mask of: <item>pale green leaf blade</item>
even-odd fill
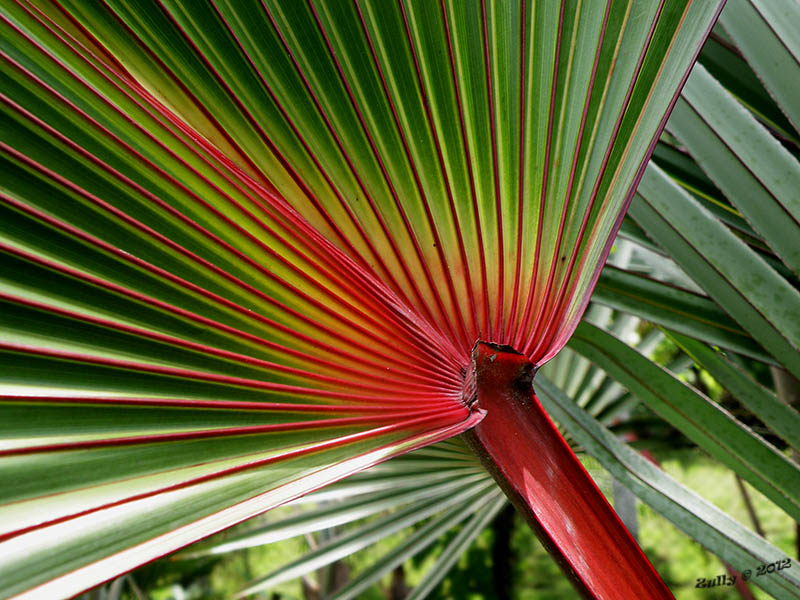
[[[606,266],[598,281],[593,297],[593,301],[630,314],[684,334],[766,362],[776,361],[768,354],[712,300],[697,293],[638,274]]]
[[[547,380],[536,378],[538,397],[556,421],[618,480],[689,536],[698,541],[740,572],[748,570],[752,573],[758,565],[787,558],[780,550],[690,490],[678,483],[608,431]],[[753,577],[751,581],[777,598],[800,598],[800,580],[796,561],[792,559],[791,568],[783,570],[771,577]]]
[[[699,204],[673,182],[657,167],[651,163],[638,189],[637,198],[632,204],[629,213],[676,261],[701,287],[757,341],[789,370],[796,375],[800,374],[800,293]]]
[[[705,369],[740,403],[748,409],[795,449],[800,448],[800,415],[795,408],[779,400],[775,393],[761,385],[746,372],[731,362],[719,351],[697,341],[668,330],[667,335],[672,339],[701,366]]]
[[[358,597],[387,573],[434,543],[450,530],[475,512],[483,507],[481,503],[470,502],[463,505],[458,505],[435,517],[377,560],[366,569],[350,581],[347,585],[332,596],[332,600],[348,600]]]
[[[796,242],[800,237],[800,203],[796,191],[800,185],[800,162],[789,152],[741,105],[712,78],[702,66],[698,64],[693,71],[671,116],[668,128],[684,144],[700,166],[725,194],[727,198],[755,228],[789,268],[796,274],[800,274],[800,251]]]
[[[654,363],[610,334],[587,323],[582,323],[569,343],[570,347],[597,364],[650,408],[706,451],[738,473],[795,519],[800,515],[800,468],[768,443],[733,418],[729,413],[706,397],[676,378],[662,367]]]
[[[175,489],[112,505],[66,520],[34,529],[0,543],[4,559],[1,568],[4,597],[32,598],[41,597],[66,597],[79,593],[91,582],[103,582],[110,573],[124,572],[220,530],[399,453],[433,440],[424,436],[374,449],[374,443],[363,443],[322,454],[302,454],[294,460],[284,459],[281,463],[286,469],[275,469],[273,465],[241,471],[238,475],[214,479],[187,486],[175,485],[175,477],[169,479]],[[6,512],[3,517],[13,517]]]
[[[800,7],[789,0],[766,1],[762,0],[733,0],[720,17],[721,24],[731,36],[746,59],[757,73],[797,131],[800,132],[800,109],[796,100],[800,93],[800,38],[797,33],[800,26]]]
[[[434,497],[393,513],[335,537],[298,559],[253,582],[238,595],[244,596],[267,589],[282,582],[298,577],[366,547],[389,535],[410,526],[454,505],[461,505],[463,511],[468,505],[485,496],[488,490],[495,487],[493,481],[486,480],[461,487],[456,491],[445,498]]]
[[[474,540],[507,504],[507,500],[498,489],[483,496],[472,517],[444,549],[426,575],[410,593],[407,600],[417,600],[425,598],[436,586]]]
[[[470,476],[451,475],[449,479],[440,483],[420,485],[415,479],[403,478],[398,477],[393,489],[387,492],[371,494],[331,505],[323,505],[314,510],[302,512],[296,516],[287,518],[241,534],[204,550],[193,550],[188,556],[224,553],[250,547],[272,543],[314,531],[336,527],[360,520],[410,502],[447,496],[468,484],[487,479],[484,473],[478,473]]]

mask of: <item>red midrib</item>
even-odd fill
[[[473,352],[473,373],[476,396],[475,407],[486,412],[485,418],[464,436],[579,591],[586,597],[607,600],[645,600],[674,598],[670,592],[542,408],[531,387],[535,367],[528,359],[509,348],[479,342]]]

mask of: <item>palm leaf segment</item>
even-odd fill
[[[556,353],[575,328],[664,119],[719,8],[708,2],[435,3],[309,2],[18,2],[2,4],[2,244],[3,508],[0,531],[4,595],[67,595],[396,454],[462,432],[482,418],[462,400],[464,374],[476,339],[512,345],[538,365]]]

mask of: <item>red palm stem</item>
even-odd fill
[[[672,599],[672,595],[550,419],[533,393],[532,382],[536,367],[530,360],[509,347],[479,342],[472,353],[472,372],[467,375],[465,399],[472,407],[486,412],[485,418],[465,436],[467,441],[583,597],[607,600]]]

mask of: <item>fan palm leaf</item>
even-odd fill
[[[476,341],[508,344],[518,355],[480,344],[476,360],[509,366],[485,371],[505,384],[555,355],[574,330],[671,107],[719,10],[718,2],[395,2],[60,2],[16,0],[2,3],[2,188],[3,424],[0,569],[4,597],[64,597],[400,453],[458,434],[480,422],[499,395],[475,369],[471,353]],[[535,401],[529,416],[540,424],[560,466],[572,470],[630,559],[651,574],[629,581],[635,597],[638,585],[663,585],[630,540]],[[566,561],[583,589],[619,594],[620,577],[595,577],[580,556],[580,543]],[[561,509],[552,501],[526,497],[532,522],[541,522],[532,505],[544,506],[551,522]],[[491,410],[476,432],[481,444],[494,440]],[[494,411],[500,433],[515,425],[501,403]],[[524,469],[510,450],[491,459]],[[554,532],[556,549],[570,536]],[[531,445],[523,451],[533,461],[539,450]]]

